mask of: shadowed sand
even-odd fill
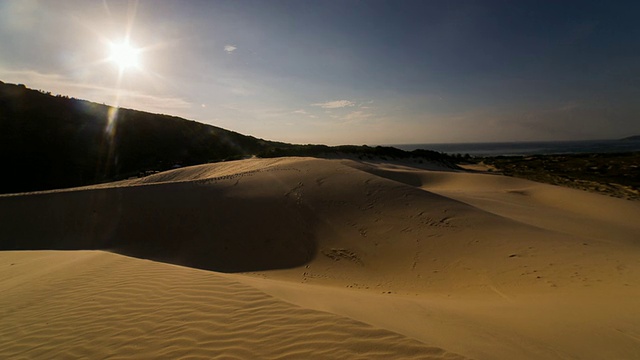
[[[0,197],[0,263],[1,343],[0,356],[49,357],[54,348],[60,356],[83,357],[177,357],[308,358],[453,358],[460,356],[482,359],[599,358],[633,359],[640,357],[640,222],[640,204],[584,192],[495,175],[438,171],[397,164],[299,158],[252,160],[188,167],[133,180],[84,188]],[[134,258],[98,251],[53,252],[49,250],[106,250]],[[187,266],[181,267],[142,259]]]

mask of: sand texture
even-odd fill
[[[2,317],[0,357],[55,358],[266,358],[289,359],[314,357],[327,358],[389,358],[458,359],[462,358],[398,334],[337,315],[306,309],[281,301],[254,288],[226,278],[215,273],[130,258],[102,252],[81,251],[77,252],[8,252],[0,256],[3,268],[1,281],[5,293],[0,299]]]
[[[442,171],[429,164],[366,162],[336,159],[286,158],[254,159],[184,168],[126,181],[76,189],[0,196],[0,358],[334,358],[617,359],[640,359],[640,203],[498,175],[459,171]]]

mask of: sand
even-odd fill
[[[182,168],[141,178],[94,187],[0,196],[0,358],[380,358],[571,359],[640,359],[640,203],[498,175],[460,171],[444,171],[436,165],[308,158],[246,160]]]

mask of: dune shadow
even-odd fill
[[[314,236],[313,214],[296,202],[281,196],[261,196],[241,197],[215,187],[188,182],[142,186],[56,192],[0,197],[0,250],[106,250],[130,256],[220,272],[242,272],[289,268],[306,264],[316,256],[317,242]]]
[[[406,185],[416,187],[420,187],[424,185],[422,177],[418,174],[404,170],[393,170],[383,169],[379,167],[369,165],[361,162],[357,162],[352,166],[357,169],[373,175],[378,176],[390,180],[402,183]],[[401,164],[408,168],[409,166],[405,164]],[[415,168],[415,170],[424,170],[419,168]]]
[[[371,168],[372,169],[363,170],[371,174],[394,181],[402,183],[411,186],[416,187],[420,187],[424,184],[420,176],[407,172],[393,171]]]

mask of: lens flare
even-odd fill
[[[107,124],[105,129],[105,133],[107,134],[109,138],[113,138],[115,135],[116,125],[116,121],[118,112],[118,108],[116,107],[109,107],[107,117]]]

